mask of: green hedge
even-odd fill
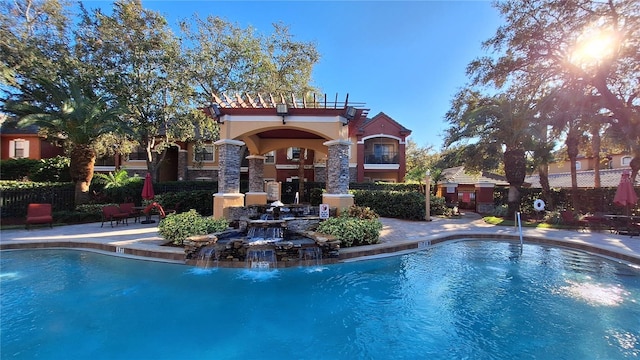
[[[425,218],[426,203],[425,194],[417,191],[401,191],[359,190],[350,190],[350,193],[354,195],[354,202],[356,206],[368,207],[372,209],[382,217],[396,218],[412,220],[421,220]],[[446,213],[447,209],[443,198],[432,196],[430,202],[430,210],[431,215],[441,215]]]
[[[24,158],[16,159],[0,160],[0,180],[19,180],[28,179],[35,182],[70,182],[71,180],[69,169],[70,160],[66,157],[59,156],[52,158],[39,160]]]

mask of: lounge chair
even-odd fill
[[[129,212],[124,212],[117,206],[113,205],[109,205],[102,208],[102,222],[101,227],[103,227],[105,221],[109,221],[113,228],[113,221],[116,220],[116,225],[121,222],[128,225],[127,220],[129,216]]]
[[[26,228],[28,229],[30,225],[37,224],[49,224],[51,228],[53,220],[52,213],[52,208],[51,204],[45,203],[32,203],[28,205],[26,221]]]

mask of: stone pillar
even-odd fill
[[[179,149],[178,154],[178,181],[182,181],[189,180],[188,177],[188,152],[187,150]]]
[[[213,215],[214,218],[222,218],[226,216],[226,209],[230,207],[244,206],[244,195],[240,193],[240,175],[242,148],[244,142],[236,140],[225,139],[214,142],[218,149],[218,162],[219,166],[218,177],[218,192],[214,194]]]
[[[476,212],[483,214],[488,214],[493,212],[495,206],[494,203],[494,190],[495,184],[486,182],[482,182],[475,185],[476,197]]]
[[[327,171],[326,193],[323,194],[323,203],[327,204],[331,207],[335,207],[338,213],[343,209],[350,207],[354,204],[353,195],[348,194],[350,177],[349,170],[349,147],[352,143],[347,140],[332,140],[324,143],[328,148]]]
[[[249,160],[249,192],[246,193],[245,206],[258,204],[259,205],[267,204],[267,194],[264,188],[264,164],[265,156],[251,155],[246,158]]]

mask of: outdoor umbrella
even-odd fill
[[[617,188],[616,193],[614,197],[614,204],[628,209],[633,206],[637,203],[638,199],[632,184],[631,183],[630,176],[629,172],[625,170],[622,174],[620,182]]]
[[[154,192],[151,175],[150,173],[147,173],[145,179],[141,195],[143,199],[148,200],[152,200],[154,197]],[[153,203],[146,207],[144,211],[146,215],[146,220],[140,222],[143,224],[155,223],[155,221],[151,219],[151,209],[155,203]]]
[[[152,182],[151,175],[150,173],[147,173],[145,179],[142,191],[142,198],[146,199],[147,200],[152,200],[154,197],[154,191]]]

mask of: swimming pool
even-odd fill
[[[321,267],[291,268],[268,271],[236,269],[199,269],[180,265],[127,259],[74,250],[5,251],[0,258],[1,281],[1,359],[49,359],[72,358],[111,359],[400,359],[533,359],[614,359],[640,356],[640,272],[632,267],[576,251],[525,244],[522,250],[518,244],[488,241],[458,241],[405,255]]]

